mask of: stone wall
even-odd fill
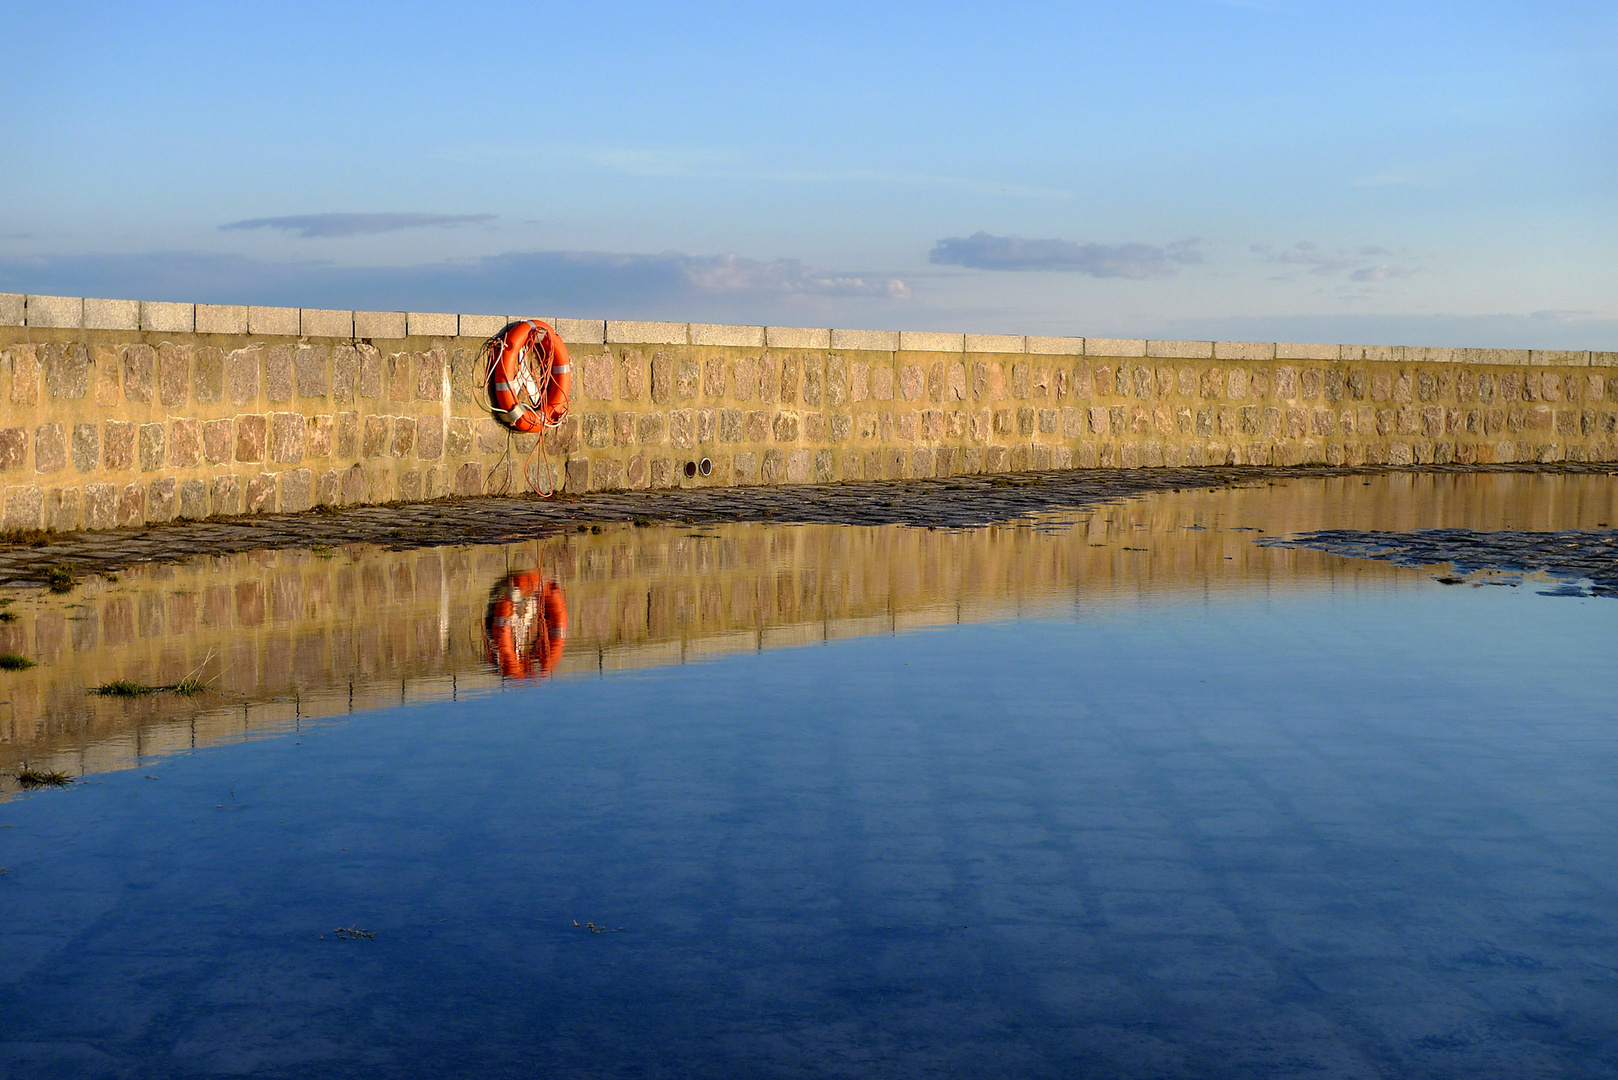
[[[1308,464],[1391,465],[1618,459],[1618,353],[1064,338],[551,319],[573,350],[573,413],[537,454],[534,436],[510,436],[489,418],[472,381],[479,346],[508,316],[215,306],[1,294],[0,299],[0,529],[100,529],[174,519],[520,490],[552,482],[563,491],[825,482],[1061,468]],[[713,471],[686,475],[705,457]]]

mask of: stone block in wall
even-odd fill
[[[407,329],[407,316],[405,312],[387,312],[353,311],[352,316],[352,337],[366,339],[394,340],[405,338]]]
[[[960,353],[965,351],[965,334],[912,331],[900,331],[897,348],[901,351],[915,351]]]
[[[202,424],[202,450],[204,460],[209,464],[224,464],[232,460],[234,436],[232,421],[226,417],[208,421]]]
[[[90,530],[104,530],[116,527],[117,521],[117,504],[118,488],[114,484],[99,483],[85,485],[83,492],[83,527]]]
[[[1210,341],[1163,341],[1155,340],[1147,342],[1146,355],[1152,357],[1191,359],[1211,359],[1214,354],[1214,343]]]
[[[39,359],[44,387],[48,396],[55,400],[70,400],[86,398],[89,390],[89,355],[86,346],[76,343],[51,343],[39,347],[36,353]]]
[[[306,437],[306,456],[319,459],[328,458],[331,454],[334,424],[332,415],[318,414],[308,418]]]
[[[296,464],[302,461],[306,442],[307,420],[304,414],[293,412],[277,412],[270,415],[269,441],[268,452],[270,461],[285,464]]]
[[[4,495],[4,514],[0,521],[0,526],[9,531],[38,529],[43,528],[43,489],[36,485],[6,487]]]
[[[208,492],[206,482],[200,479],[189,479],[180,484],[177,515],[181,519],[196,520],[208,516]]]
[[[1303,343],[1276,343],[1275,348],[1275,358],[1281,360],[1307,360],[1328,361],[1342,359],[1342,347],[1334,345]],[[1373,357],[1364,357],[1361,359],[1373,359]]]
[[[113,346],[97,345],[90,350],[92,378],[95,387],[94,400],[97,407],[103,409],[115,408],[122,403],[119,352]]]
[[[436,416],[421,417],[417,422],[416,443],[416,453],[418,458],[425,460],[437,460],[443,456],[445,439],[443,418]]]
[[[1253,361],[1258,360],[1274,360],[1276,353],[1275,343],[1219,341],[1213,343],[1213,358],[1220,360]]]
[[[466,462],[456,472],[453,484],[453,491],[455,495],[472,496],[483,494],[483,469],[481,464],[476,462]]]
[[[221,348],[210,346],[196,348],[192,361],[192,397],[200,403],[213,403],[223,400],[225,389],[225,354]]]
[[[147,523],[163,523],[174,519],[178,509],[178,478],[170,476],[154,479],[148,483],[145,514]]]
[[[59,423],[47,423],[36,428],[34,435],[34,458],[35,472],[43,474],[53,473],[67,467],[67,436],[63,425]]]
[[[323,398],[327,396],[328,390],[327,363],[329,351],[325,346],[300,345],[295,351],[293,359],[293,371],[296,394],[300,397]]]
[[[577,396],[582,400],[610,400],[613,396],[613,380],[614,362],[610,354],[592,353],[572,360],[578,373],[575,383]]]
[[[281,474],[279,511],[286,513],[302,512],[311,508],[314,504],[314,475],[308,468],[300,468]]]
[[[157,354],[159,400],[164,406],[171,409],[187,404],[190,389],[192,346],[164,342],[158,349]]]
[[[388,445],[391,439],[391,417],[383,415],[366,415],[363,420],[363,433],[359,457],[374,458],[384,456],[387,452]]]
[[[358,413],[349,411],[337,414],[334,421],[335,431],[335,456],[344,460],[350,460],[359,456],[361,435],[360,420]]]
[[[194,313],[195,323],[195,332],[202,334],[246,334],[250,332],[247,305],[230,305],[196,304]]]
[[[967,334],[963,336],[963,350],[969,353],[984,353],[1019,354],[1038,351],[1047,354],[1054,352],[1082,353],[1083,338],[1053,338],[1049,337],[1033,338],[1014,335]],[[1030,342],[1040,342],[1042,347],[1037,350],[1030,347]]]
[[[444,400],[447,354],[441,349],[435,349],[417,354],[415,359],[416,375],[416,386],[415,395],[418,400],[439,401]]]
[[[858,330],[846,330],[832,329],[830,349],[841,351],[897,351],[899,347],[899,333],[894,331]]]
[[[236,440],[235,447],[235,461],[258,463],[264,461],[268,434],[268,418],[261,414],[249,414],[236,417],[235,423]]]
[[[138,462],[141,471],[154,471],[164,468],[167,463],[167,436],[165,425],[161,423],[147,423],[138,426]]]
[[[1086,338],[1085,343],[1085,355],[1090,356],[1115,357],[1145,357],[1147,353],[1147,344],[1146,340],[1130,339],[1114,339]]]
[[[31,327],[48,328],[81,329],[83,324],[83,298],[29,295],[26,298],[26,324]]]
[[[458,318],[458,336],[471,338],[486,339],[498,333],[508,322],[505,316],[494,315],[460,314]],[[564,334],[564,341],[568,340]]]
[[[486,417],[476,420],[476,431],[478,451],[484,453],[501,453],[507,448],[508,430],[491,419]]]
[[[122,356],[124,398],[131,404],[145,404],[151,402],[155,391],[156,353],[150,346],[139,344],[125,347]]]
[[[341,505],[353,505],[369,502],[371,493],[371,480],[363,467],[357,463],[341,472],[339,483],[339,501]]]
[[[195,304],[159,302],[140,302],[140,326],[142,330],[167,333],[193,333],[195,329]]]
[[[13,327],[26,326],[26,298],[24,294],[0,293],[0,326]]]
[[[100,429],[95,423],[77,423],[72,427],[70,457],[78,472],[92,472],[97,470],[100,464]]]
[[[474,428],[472,419],[464,417],[454,417],[449,421],[445,441],[445,455],[450,458],[461,458],[471,453],[474,442]]]
[[[1531,350],[1529,363],[1538,366],[1544,365],[1561,366],[1589,366],[1590,354],[1585,351],[1561,350]]]
[[[103,424],[103,459],[105,468],[111,470],[120,470],[133,468],[135,464],[136,427],[133,422],[114,421],[108,420]]]
[[[294,346],[282,344],[270,347],[264,354],[264,380],[263,389],[266,400],[272,403],[288,402],[292,399],[294,391]]]
[[[250,348],[231,351],[225,358],[225,379],[230,402],[239,409],[255,401],[259,393],[259,371],[261,359],[259,350]]]
[[[299,308],[248,306],[247,314],[249,333],[255,335],[298,337],[301,332],[301,313]]]
[[[682,400],[689,400],[698,394],[701,372],[701,367],[697,361],[686,358],[681,358],[676,361],[674,373],[674,389],[675,397]]]
[[[548,320],[564,342],[570,345],[603,345],[606,340],[606,321],[598,319],[557,318]]]
[[[116,524],[121,527],[136,526],[145,523],[146,495],[146,486],[139,482],[132,482],[120,488],[116,512]]]
[[[411,417],[395,417],[393,423],[393,427],[389,450],[393,458],[404,458],[410,456],[415,447],[416,421]]]
[[[83,301],[84,307],[84,317],[83,328],[91,330],[140,330],[140,306],[139,301],[87,298]]]
[[[348,339],[376,336],[403,336],[399,335],[373,335],[360,333],[357,326],[357,317],[360,313],[349,311],[326,309],[299,309],[297,334],[303,337],[316,337]]]
[[[414,337],[418,336],[429,337],[454,337],[459,335],[458,315],[451,313],[431,313],[411,312],[406,314],[406,335]]]
[[[770,348],[788,348],[818,350],[830,349],[832,332],[828,329],[809,328],[775,327],[764,327],[765,345]]]
[[[277,474],[262,473],[248,478],[244,498],[244,512],[248,514],[273,513],[277,508]]]
[[[690,344],[700,346],[721,346],[763,348],[766,344],[766,329],[761,326],[748,326],[692,323],[688,328]]]
[[[605,327],[606,340],[611,343],[626,344],[689,344],[688,328],[686,323],[635,321],[616,321],[608,320]]]
[[[202,426],[199,420],[192,418],[177,418],[170,421],[168,464],[176,468],[190,468],[200,463],[202,459]]]

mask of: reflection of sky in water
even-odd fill
[[[1618,603],[1537,597],[1528,589],[1439,587],[1425,574],[1289,552],[1318,561],[1277,565],[1231,589],[1130,590],[1127,562],[1095,593],[1069,588],[1067,603],[891,637],[891,629],[680,665],[640,664],[357,716],[348,723],[153,761],[0,806],[1,1052],[11,1075],[522,1075],[1603,1075],[1617,1067],[1618,748],[1607,691]],[[563,579],[574,615],[565,657],[676,646],[627,614],[615,644],[585,614],[591,581],[583,559]],[[968,563],[1009,594],[1040,576],[1020,560],[1057,557],[1034,541],[1013,561]],[[476,608],[450,611],[468,655],[498,573],[484,577]],[[1115,509],[1106,548],[1063,549],[1122,561],[1134,524]],[[791,601],[771,591],[774,613],[801,611],[801,574]],[[374,930],[374,940],[335,940],[336,926]],[[1312,586],[1277,585],[1289,564]]]

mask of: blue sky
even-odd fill
[[[0,172],[0,290],[209,301],[1006,332],[1618,348],[1618,4],[1608,3],[1312,3],[1272,0],[1046,5],[483,5],[463,12],[432,4],[47,5],[4,2],[0,20],[14,46],[0,72],[9,150]]]

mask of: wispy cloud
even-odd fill
[[[1420,272],[1421,267],[1387,248],[1371,245],[1351,247],[1324,248],[1310,241],[1300,241],[1291,246],[1279,249],[1267,244],[1253,245],[1250,250],[1266,262],[1288,268],[1273,276],[1274,281],[1297,281],[1303,273],[1321,277],[1340,277],[1348,281],[1363,284],[1373,284],[1410,276]]]
[[[455,215],[420,213],[325,213],[248,219],[220,225],[222,231],[266,229],[290,232],[304,239],[325,239],[377,234],[412,229],[450,227],[485,223],[496,219],[492,213]]]
[[[1095,277],[1116,277],[1136,279],[1174,275],[1182,265],[1203,262],[1195,238],[1160,246],[1143,243],[1106,244],[1055,239],[1030,239],[1017,236],[996,236],[981,231],[970,236],[940,239],[929,255],[930,263],[991,270],[1080,272]]]

